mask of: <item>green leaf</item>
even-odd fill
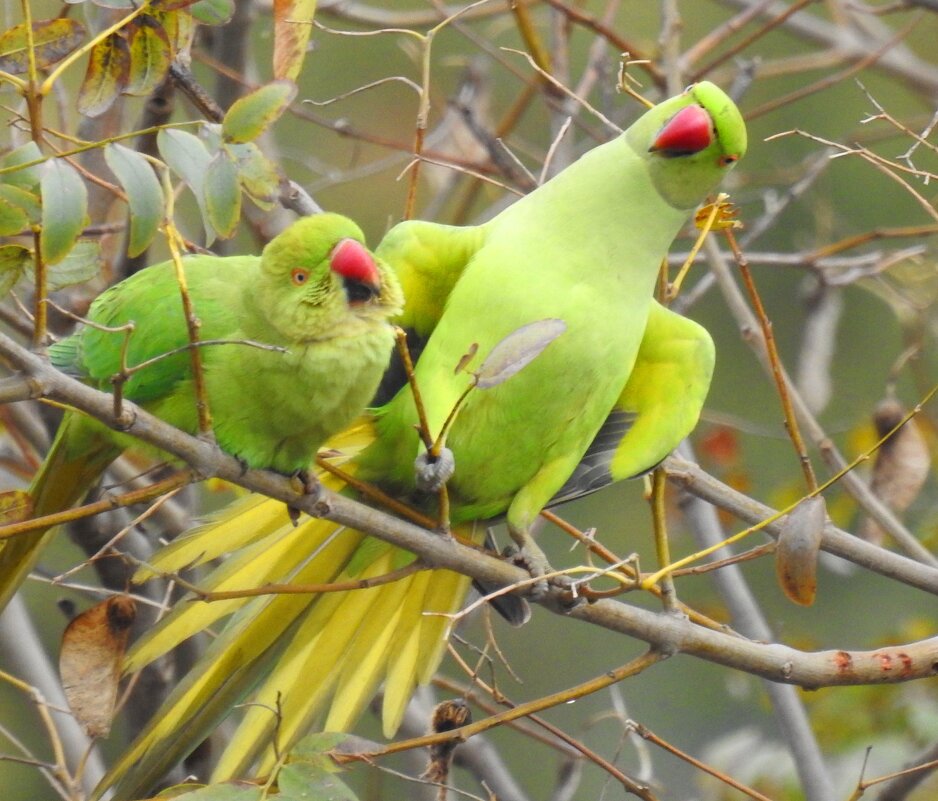
[[[283,767],[277,777],[280,795],[276,797],[282,801],[358,801],[358,797],[335,773],[327,772],[309,763],[291,763]]]
[[[101,267],[101,254],[100,241],[80,238],[62,261],[49,267],[47,279],[48,283],[48,291],[54,291],[85,282],[95,277]]]
[[[301,70],[312,29],[312,24],[317,5],[316,0],[274,0],[273,6],[274,28],[273,73],[275,78],[295,81]]]
[[[23,246],[15,244],[0,245],[0,298],[4,297],[26,273],[32,262],[33,255],[31,250]]]
[[[199,206],[205,228],[206,244],[210,244],[216,237],[205,204],[203,187],[204,177],[212,158],[202,142],[199,138],[185,131],[174,129],[161,129],[157,137],[157,145],[163,159],[174,173],[183,180],[193,193]]]
[[[241,144],[226,144],[225,148],[235,161],[242,187],[256,204],[264,210],[272,209],[279,194],[280,178],[276,165],[266,157],[257,145],[252,142]]]
[[[173,57],[168,36],[162,26],[151,16],[143,15],[136,20],[129,34],[129,71],[125,93],[130,95],[141,96],[149,95],[165,77]]]
[[[127,196],[130,215],[130,228],[127,247],[128,255],[132,257],[140,254],[148,247],[156,234],[163,219],[164,199],[162,189],[151,165],[143,155],[118,143],[110,143],[104,150],[105,161],[117,178]]]
[[[226,152],[221,149],[208,165],[204,181],[205,203],[211,224],[222,238],[229,238],[234,232],[240,219],[241,203],[241,193],[237,168]]]
[[[478,371],[476,386],[480,389],[492,388],[502,383],[525,367],[539,355],[549,344],[566,330],[567,326],[562,320],[550,318],[527,324],[513,331],[494,346]]]
[[[222,25],[227,23],[231,18],[234,12],[234,0],[200,0],[189,7],[189,12],[197,21],[207,25]]]
[[[85,37],[85,29],[78,21],[68,18],[59,18],[33,22],[32,30],[37,69],[45,69],[60,60],[80,46]],[[14,74],[25,74],[28,70],[28,54],[29,46],[26,34],[27,30],[24,22],[0,33],[0,70]]]
[[[349,739],[349,734],[341,732],[314,732],[302,738],[290,752],[290,761],[311,761],[315,764],[319,765],[323,759],[327,759],[329,764],[333,768],[328,772],[333,772],[337,769],[328,757],[328,753]]]
[[[254,140],[268,127],[278,119],[296,95],[297,87],[292,81],[278,80],[265,85],[234,102],[226,114],[222,124],[222,132],[225,140],[234,143],[242,143]]]
[[[104,113],[113,103],[126,85],[130,67],[130,58],[129,49],[123,37],[113,34],[91,48],[85,76],[79,90],[78,101],[78,111],[87,116],[94,117]]]
[[[39,224],[41,217],[41,203],[38,195],[32,192],[11,184],[0,184],[0,198],[7,203],[20,209],[24,212],[27,218],[28,224]]]
[[[29,221],[26,212],[18,205],[12,204],[0,195],[0,236],[9,236],[17,234],[27,228]]]
[[[38,187],[40,179],[40,164],[33,164],[32,166],[0,173],[0,180],[27,190],[33,190]],[[37,144],[32,140],[25,144],[5,154],[0,164],[0,168],[4,169],[13,168],[19,165],[37,161],[43,158],[42,154]]]
[[[43,258],[47,264],[54,264],[64,258],[70,251],[86,222],[87,210],[87,191],[83,180],[76,169],[62,159],[52,159],[41,166],[41,184],[42,212],[40,240]]]

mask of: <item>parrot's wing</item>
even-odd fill
[[[636,363],[617,405],[619,409],[635,416],[635,420],[619,444],[611,463],[612,480],[620,480],[642,474],[656,466],[692,431],[698,420],[708,393],[715,362],[715,351],[713,341],[708,332],[698,324],[653,302]]]
[[[418,336],[425,338],[432,332],[440,318],[450,293],[468,263],[484,242],[485,227],[457,227],[421,221],[406,221],[394,227],[383,239],[376,250],[376,254],[393,266],[398,276],[406,302],[405,312],[396,320],[403,327],[415,331]]]
[[[65,372],[103,389],[110,389],[110,379],[123,368],[134,367],[152,359],[158,359],[131,377],[124,386],[124,396],[136,402],[144,402],[165,396],[180,379],[190,373],[191,357],[186,347],[189,341],[179,286],[172,263],[168,262],[147,268],[104,292],[92,305],[88,316],[92,323],[49,349],[51,363]],[[235,278],[240,268],[256,261],[253,257],[231,257],[224,259],[208,256],[194,256],[183,260],[195,313],[202,323],[201,339],[223,338],[231,333],[239,289]],[[128,329],[128,323],[135,323],[133,330]]]
[[[600,490],[612,483],[611,464],[614,455],[635,421],[635,414],[616,408],[607,418],[573,473],[564,485],[551,499],[548,508],[560,505]]]
[[[714,365],[714,347],[710,335],[698,324],[653,302],[635,365],[616,407],[608,417],[570,478],[552,499],[550,505],[554,506],[594,492],[613,482],[642,475],[658,465],[696,425],[708,391]]]
[[[451,291],[459,279],[468,263],[484,242],[484,227],[457,227],[415,220],[402,222],[390,230],[377,247],[376,254],[394,268],[406,300],[405,309],[395,322],[406,331],[408,348],[413,362],[418,360],[427,340],[441,318]],[[393,358],[373,402],[374,407],[385,404],[405,385],[407,378],[402,363]]]

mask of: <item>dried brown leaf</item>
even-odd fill
[[[64,632],[59,661],[60,676],[67,701],[75,717],[90,737],[105,737],[109,732],[116,702],[122,662],[131,626],[136,614],[135,602],[128,596],[113,596],[89,609],[73,619]]]
[[[927,478],[930,468],[930,452],[916,420],[912,417],[882,445],[877,453],[872,472],[870,487],[873,493],[897,514],[903,513],[917,497]],[[902,421],[907,411],[896,399],[886,399],[879,404],[874,412],[873,421],[879,437],[883,437]],[[867,517],[860,525],[858,535],[869,542],[880,543],[886,534],[877,522]]]

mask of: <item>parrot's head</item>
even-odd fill
[[[261,281],[257,299],[271,323],[289,338],[304,341],[355,335],[357,331],[383,323],[400,312],[404,300],[394,271],[365,247],[363,231],[351,220],[339,214],[323,213],[299,219],[269,242],[261,257]]]
[[[689,209],[701,203],[745,153],[747,144],[746,128],[741,115],[733,101],[717,86],[709,82],[701,82],[691,86],[680,95],[671,98],[651,108],[624,133],[626,141],[648,164],[654,184],[665,199],[675,207]]]

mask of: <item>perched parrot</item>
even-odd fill
[[[360,414],[373,395],[386,368],[395,337],[388,318],[400,311],[402,299],[396,275],[367,251],[362,232],[351,220],[336,214],[323,214],[298,220],[269,243],[260,257],[185,256],[184,269],[194,311],[200,322],[201,356],[214,435],[220,447],[253,468],[269,468],[289,475],[307,468],[320,445]],[[187,328],[173,262],[150,266],[102,293],[89,308],[90,324],[48,349],[53,365],[103,390],[111,389],[110,379],[120,371],[126,332],[106,330],[134,322],[123,359],[128,367],[157,359],[133,374],[124,386],[124,396],[177,427],[195,434],[198,423]],[[79,501],[111,462],[133,441],[80,412],[65,413],[49,452],[28,489],[33,517],[60,511]],[[0,609],[4,606],[33,567],[52,531],[46,529],[0,541]]]
[[[695,425],[708,389],[714,358],[712,339],[701,327],[658,304],[652,297],[663,259],[682,225],[746,150],[745,126],[735,104],[714,84],[700,83],[649,110],[617,138],[595,149],[485,224],[462,228],[409,220],[394,227],[375,250],[398,274],[407,301],[398,322],[425,342],[414,372],[434,437],[472,378],[454,369],[475,342],[480,359],[508,335],[531,322],[557,318],[567,327],[530,364],[495,388],[470,392],[445,440],[456,462],[448,487],[455,532],[481,543],[488,520],[504,516],[511,533],[527,549],[529,526],[554,497],[569,497],[648,470],[662,460]],[[253,701],[215,770],[214,780],[269,772],[281,755],[317,720],[329,731],[349,728],[382,681],[384,733],[393,736],[415,684],[429,681],[441,659],[450,623],[432,612],[452,613],[462,605],[470,581],[448,570],[424,570],[379,587],[314,595],[280,595],[181,605],[132,649],[128,669],[137,670],[190,635],[231,614],[226,626],[99,787],[116,787],[116,799],[135,797],[213,729],[222,717],[256,687]],[[233,552],[199,585],[216,591],[261,586],[268,582],[323,583],[380,576],[412,562],[413,556],[370,536],[318,519],[293,527],[281,504],[251,496],[157,554],[156,567],[171,572]],[[330,442],[347,472],[433,514],[435,498],[416,487],[415,464],[422,454],[412,393],[406,386],[392,400]],[[324,483],[339,490],[343,483],[327,474]]]

